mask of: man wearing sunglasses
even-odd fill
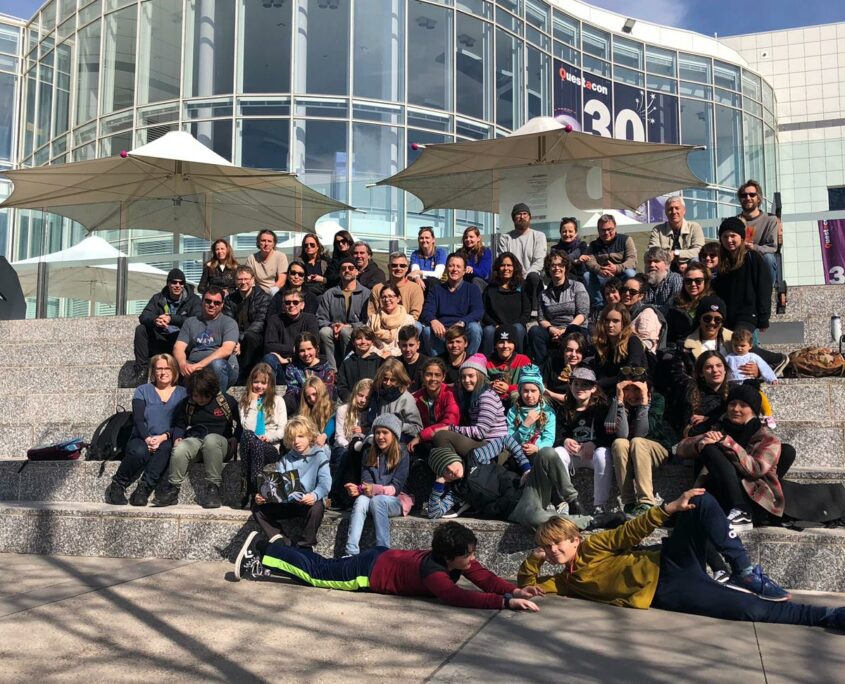
[[[688,262],[697,258],[699,250],[705,243],[703,231],[700,224],[685,220],[686,207],[682,196],[672,196],[665,202],[664,209],[667,221],[653,228],[649,239],[648,248],[659,247],[667,251],[672,255],[671,262],[672,271],[683,273]]]
[[[399,290],[403,305],[409,314],[417,321],[423,308],[425,298],[422,287],[416,282],[408,277],[409,273],[409,261],[403,252],[397,252],[390,253],[388,260],[388,266],[389,272],[388,283]],[[371,317],[379,311],[380,305],[379,299],[383,283],[379,283],[372,288],[371,295],[368,305],[368,315]]]
[[[343,358],[350,341],[353,328],[365,324],[367,320],[367,303],[370,297],[370,290],[358,282],[359,269],[355,259],[346,256],[339,262],[340,284],[327,290],[321,297],[317,312],[317,317],[320,327],[319,333],[322,349],[331,368],[337,371],[338,365],[337,355]]]
[[[250,371],[260,358],[262,353],[266,320],[270,303],[270,296],[256,285],[255,273],[250,267],[242,265],[236,269],[236,290],[227,295],[224,301],[224,313],[237,323],[239,331],[239,341],[234,352],[238,358],[239,372],[238,385],[244,384]]]
[[[135,359],[133,369],[132,386],[146,382],[149,369],[149,360],[153,355],[161,353],[171,353],[184,321],[201,313],[201,304],[191,285],[187,284],[183,271],[177,268],[168,273],[165,287],[159,292],[153,295],[139,317],[139,324],[136,328],[134,339],[134,351]]]
[[[276,312],[270,311],[267,320],[264,339],[264,347],[265,355],[262,361],[274,368],[277,384],[283,384],[285,373],[285,367],[293,358],[295,341],[302,332],[309,332],[319,337],[319,324],[315,315],[306,311],[302,292],[290,290],[283,290],[276,294],[281,296],[282,311]]]
[[[219,288],[211,286],[203,295],[201,313],[197,316],[186,319],[173,348],[173,355],[177,362],[181,373],[186,378],[201,369],[210,366],[218,378],[221,392],[225,393],[227,388],[235,382],[238,376],[238,361],[234,352],[239,340],[238,324],[231,318],[223,314],[224,298],[223,291]]]
[[[770,270],[773,284],[778,282],[777,262],[775,256],[777,249],[777,237],[780,224],[778,218],[761,210],[763,199],[763,193],[761,185],[755,180],[749,179],[738,189],[737,194],[742,210],[740,217],[746,224],[745,244],[746,248],[758,252],[765,260]]]

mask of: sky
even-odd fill
[[[723,36],[767,31],[826,23],[845,21],[845,3],[841,0],[805,0],[798,2],[791,0],[746,0],[740,3],[735,0],[589,0],[590,4],[609,9],[633,18],[691,30],[708,35],[716,34]],[[0,12],[28,19],[43,4],[43,0],[0,0]]]

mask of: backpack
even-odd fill
[[[76,437],[71,439],[56,443],[45,445],[38,445],[27,450],[27,460],[32,461],[57,460],[76,460],[80,458],[82,449],[86,446],[82,437]]]
[[[806,347],[789,354],[790,364],[796,377],[840,377],[845,375],[845,359],[843,355],[829,348],[819,347]]]
[[[216,403],[221,409],[226,417],[227,425],[227,430],[232,428],[235,422],[235,419],[228,403],[223,393],[219,392],[215,398]],[[237,460],[238,440],[233,435],[227,439],[228,445],[227,453],[224,458],[224,462],[228,462],[233,460]],[[185,408],[186,424],[190,426],[197,407],[193,401],[189,400]]]
[[[89,444],[86,456],[87,460],[98,460],[105,461],[122,459],[131,436],[133,427],[132,412],[120,407],[118,411],[100,424],[96,429]]]
[[[468,504],[478,517],[502,520],[506,520],[517,504],[521,495],[519,484],[520,477],[497,463],[489,464],[470,464],[468,473],[465,478],[459,497]]]

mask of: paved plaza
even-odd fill
[[[459,610],[431,601],[361,593],[353,594],[299,587],[282,582],[232,582],[230,564],[216,562],[95,558],[0,554],[0,679],[4,682],[47,681],[100,682],[193,682],[350,681],[379,680],[469,682],[664,682],[709,683],[842,682],[845,669],[845,635],[817,628],[734,623],[651,610],[637,611],[554,597],[541,599],[541,614]],[[845,605],[845,594],[798,596],[821,604]]]

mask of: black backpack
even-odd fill
[[[131,436],[133,427],[132,413],[120,407],[118,411],[100,424],[96,429],[92,437],[86,456],[87,460],[98,460],[105,461],[122,459]]]
[[[506,520],[517,504],[521,495],[521,490],[519,486],[520,476],[495,463],[475,465],[471,463],[459,495],[462,500],[469,505],[478,517],[501,520]]]

